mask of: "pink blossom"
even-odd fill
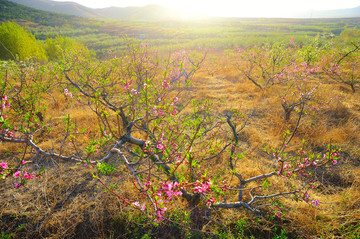
[[[159,150],[163,150],[164,148],[164,146],[160,144],[158,144],[157,147]]]
[[[170,87],[167,81],[165,79],[162,84],[162,86],[166,89],[168,89]]]
[[[133,206],[139,207],[140,205],[141,204],[137,201],[131,204],[135,205]]]
[[[208,199],[206,204],[209,206],[215,203],[215,201],[216,201],[214,197],[210,197],[212,198]]]
[[[319,199],[312,201],[312,203],[316,208],[319,204]]]
[[[170,198],[170,200],[172,200],[171,196],[177,196],[182,195],[182,192],[180,191],[174,191],[173,189],[177,188],[178,184],[179,186],[178,182],[171,182],[167,183],[164,183],[162,187],[168,198]]]
[[[22,165],[26,164],[26,161],[22,160],[21,164],[24,164]]]
[[[294,45],[294,39],[295,38],[291,37],[290,44]]]
[[[159,190],[156,194],[155,192],[155,196],[158,196],[156,197],[161,198],[161,196],[162,196],[160,191]]]
[[[35,175],[27,173],[26,171],[23,176],[24,179],[31,179],[35,177]]]
[[[3,169],[7,169],[8,167],[6,162],[1,162],[0,165]]]
[[[20,171],[16,171],[18,172],[15,172],[13,176],[15,177],[13,178],[15,178],[19,177],[21,172]]]
[[[157,216],[158,221],[163,220],[164,220],[162,217],[162,216],[165,212],[167,209],[168,208],[164,207],[162,208],[158,208],[158,210],[156,214]]]
[[[176,115],[178,112],[175,108],[170,114],[172,115]]]
[[[200,186],[196,186],[194,189],[194,193],[201,193],[205,192],[203,188]]]
[[[207,191],[208,192],[212,191],[211,190],[210,187],[212,183],[211,182],[209,178],[206,182],[205,180],[200,186],[199,181],[196,182],[196,185],[194,189],[194,193],[199,193],[200,195],[200,193],[205,195]]]
[[[143,211],[146,209],[146,205],[144,203],[141,208],[142,212]]]
[[[280,218],[280,217],[282,213],[281,211],[280,211],[276,213],[276,216]]]
[[[337,163],[337,161],[335,159],[333,162],[333,165],[336,165]]]
[[[159,211],[158,211],[156,215],[157,215],[157,222],[164,220],[164,218],[162,218],[162,217]]]
[[[157,110],[156,109],[155,113],[160,114],[162,116],[165,114],[164,111],[160,110],[159,111]]]
[[[178,97],[175,97],[174,100],[174,102],[177,102],[178,101]]]

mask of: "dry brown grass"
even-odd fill
[[[45,165],[46,171],[42,179],[31,180],[26,186],[19,189],[13,187],[14,180],[2,181],[0,189],[0,229],[7,233],[14,233],[15,238],[128,238],[131,234],[126,228],[140,227],[145,234],[147,229],[152,229],[156,236],[164,238],[168,235],[177,236],[174,228],[166,225],[155,228],[135,219],[138,215],[135,211],[124,207],[119,199],[108,193],[92,178],[91,171],[83,167],[53,159],[38,158],[33,164],[26,165],[27,169],[38,169]],[[325,238],[345,238],[347,231],[341,231],[341,227],[358,226],[360,221],[360,124],[360,92],[353,94],[335,85],[324,85],[331,88],[325,92],[326,97],[339,96],[340,100],[331,104],[318,113],[304,117],[297,134],[292,143],[297,144],[304,138],[308,139],[312,148],[321,152],[329,142],[341,145],[345,152],[341,157],[341,161],[333,169],[318,172],[320,187],[312,192],[321,201],[321,206],[316,209],[301,201],[296,202],[287,198],[282,199],[285,215],[281,218],[264,218],[259,223],[247,210],[225,210],[214,213],[213,219],[222,221],[230,231],[237,220],[244,219],[255,220],[251,225],[250,232],[264,238],[270,238],[275,227],[281,227],[301,238],[313,238],[321,235]],[[187,99],[212,99],[217,106],[216,111],[221,112],[234,108],[249,114],[255,107],[255,113],[240,136],[244,150],[260,154],[256,159],[246,158],[237,163],[237,169],[246,178],[252,177],[267,172],[271,159],[261,152],[264,144],[277,148],[282,142],[282,134],[285,129],[293,129],[298,115],[294,112],[290,121],[285,123],[282,109],[277,94],[270,90],[262,91],[241,76],[239,72],[226,63],[227,67],[212,76],[203,71],[194,78],[191,90],[186,91]],[[78,128],[93,129],[92,133],[81,135],[76,143],[80,147],[84,146],[92,137],[98,134],[98,121],[85,106],[74,104],[68,107],[64,98],[59,94],[54,96],[60,100],[51,103],[45,117],[52,117],[53,132],[39,132],[35,137],[39,137],[39,146],[48,151],[57,150],[65,136],[62,127],[53,127],[65,114],[69,114]],[[0,160],[5,159],[11,164],[17,162],[22,156],[19,145],[1,143]],[[115,191],[125,198],[136,198],[137,192],[131,179],[124,175],[117,182],[120,187]],[[226,164],[227,157],[221,155],[208,169],[208,175],[215,174],[219,168]],[[274,190],[283,191],[288,186],[280,177],[271,181]],[[219,230],[218,224],[208,222],[198,229],[204,231]],[[67,140],[62,152],[69,153],[71,149]],[[229,174],[230,184],[235,187],[237,182]],[[25,159],[30,160],[34,155],[27,153]],[[103,179],[110,184],[114,179]],[[179,200],[178,205],[186,204]],[[7,157],[5,152],[12,152]],[[235,196],[227,200],[235,200]],[[196,228],[193,223],[189,227]],[[197,209],[192,209],[195,214]],[[165,234],[168,229],[170,234]]]

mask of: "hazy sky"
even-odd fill
[[[101,8],[113,6],[123,7],[130,6],[143,6],[151,4],[159,4],[165,6],[177,8],[188,11],[192,13],[200,13],[208,15],[229,17],[236,16],[238,17],[257,16],[269,17],[274,16],[287,16],[291,13],[313,10],[324,10],[346,8],[350,8],[360,6],[360,0],[216,0],[218,1],[210,0],[141,0],[66,0],[68,1],[72,1],[88,7],[97,8]],[[66,1],[64,0],[54,0],[57,1]]]

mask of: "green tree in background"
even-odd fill
[[[357,41],[358,38],[359,40],[360,34],[360,30],[355,28],[351,29],[346,29],[341,32],[340,37],[343,41],[343,42],[356,41]]]
[[[69,37],[59,36],[58,36],[54,39],[49,38],[45,40],[45,45],[44,47],[49,58],[49,60],[59,60],[64,59],[64,54],[73,54],[82,55],[88,57],[90,56],[90,53],[86,46],[85,46],[79,42]]]
[[[34,35],[24,30],[21,26],[16,23],[12,22],[8,22],[0,24],[0,59],[4,60],[8,60],[13,59],[24,61],[34,59],[41,61],[47,61],[47,57],[45,51],[36,40]]]

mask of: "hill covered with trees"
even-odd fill
[[[6,0],[0,0],[0,17],[1,21],[13,20],[20,19],[35,23],[46,26],[61,26],[67,24],[73,25],[75,26],[84,24],[87,20],[83,18],[78,17],[69,15],[54,13],[33,8],[29,7]]]

